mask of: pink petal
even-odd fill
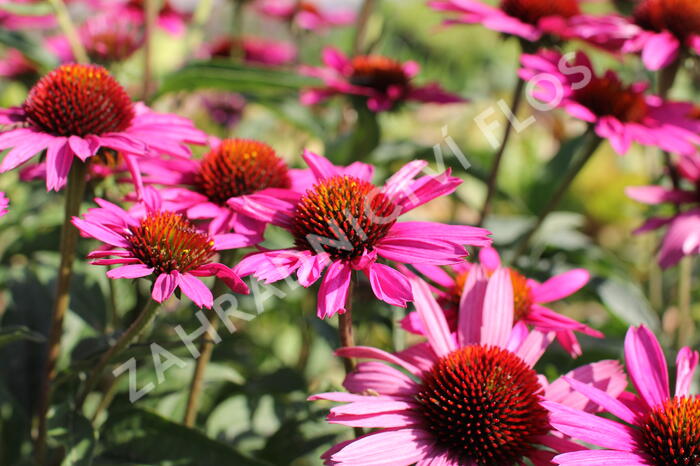
[[[670,202],[671,203],[693,202],[695,198],[695,194],[688,191],[670,189],[660,186],[635,186],[625,188],[625,194],[632,199],[642,203],[653,205]]]
[[[479,262],[488,270],[495,270],[501,267],[501,261],[500,257],[498,253],[494,248],[490,247],[483,247],[479,252]]]
[[[444,313],[437,303],[428,286],[425,282],[417,278],[412,278],[410,281],[416,309],[421,317],[429,341],[435,352],[439,356],[445,356],[455,350],[456,346],[444,316]]]
[[[297,272],[297,277],[300,284],[305,287],[308,287],[315,283],[320,277],[323,270],[330,262],[330,258],[328,254],[324,253],[324,254],[313,255],[303,258],[300,262],[301,264]]]
[[[564,380],[568,382],[574,389],[581,393],[593,402],[599,405],[607,411],[628,423],[634,425],[637,420],[637,415],[624,404],[605,392],[591,385],[586,384],[579,381],[574,378],[563,376]]]
[[[695,370],[698,364],[700,355],[697,351],[692,350],[688,347],[683,347],[678,353],[676,361],[677,374],[676,378],[675,397],[690,395],[690,388]]]
[[[538,362],[544,352],[554,339],[554,333],[552,332],[544,333],[537,330],[532,330],[515,353],[527,364],[532,368]]]
[[[647,41],[642,52],[642,59],[646,68],[652,71],[657,71],[667,66],[677,59],[680,47],[680,43],[674,35],[667,31],[662,32],[652,35]]]
[[[46,181],[47,190],[53,190],[57,191],[65,185],[73,159],[73,155],[66,138],[56,138],[49,143],[47,148],[46,157],[47,178]]]
[[[138,278],[146,276],[152,274],[154,269],[150,268],[143,264],[134,264],[130,265],[126,265],[118,268],[112,269],[106,273],[107,277],[115,279],[118,278]]]
[[[558,455],[553,460],[555,464],[571,466],[587,466],[594,465],[617,466],[648,466],[649,464],[646,459],[634,453],[625,451],[595,450],[571,452]]]
[[[339,170],[327,159],[310,151],[306,150],[303,154],[302,157],[309,167],[318,181],[319,180],[332,177],[340,174]]]
[[[369,265],[369,277],[371,286],[374,293],[379,299],[392,305],[402,307],[406,307],[407,302],[411,301],[413,298],[409,281],[404,275],[392,268],[386,265],[374,262]]]
[[[200,280],[188,273],[179,275],[179,285],[183,293],[187,296],[200,308],[204,307],[211,308],[213,304],[213,295],[207,286]]]
[[[376,348],[364,346],[356,346],[354,347],[346,347],[340,348],[335,352],[337,356],[349,358],[368,359],[375,359],[391,363],[399,366],[416,375],[420,374],[422,371],[408,362],[390,353]]]
[[[395,466],[399,464],[412,464],[422,459],[427,455],[432,439],[429,433],[423,429],[411,428],[396,430],[384,430],[364,436],[352,442],[331,456],[331,460],[351,464],[367,466]]]
[[[349,392],[356,393],[363,393],[367,391],[373,391],[382,395],[411,396],[415,393],[418,387],[417,383],[406,374],[382,362],[376,362],[372,361],[359,363],[354,371],[346,376],[343,385]]]
[[[658,406],[670,398],[669,388],[668,371],[665,358],[662,349],[653,333],[645,325],[638,327],[632,327],[628,330],[625,340],[625,360],[628,373],[637,391],[650,407]]]
[[[482,329],[485,311],[484,301],[488,280],[485,271],[482,267],[477,265],[470,269],[461,295],[459,307],[459,315],[458,334],[460,346],[465,346],[471,344],[477,344],[481,343],[481,339]]]
[[[564,298],[574,293],[586,285],[590,279],[590,273],[584,269],[574,269],[551,278],[543,283],[532,287],[532,296],[535,302],[540,303],[545,303]]]
[[[329,266],[321,283],[318,295],[317,313],[318,317],[322,319],[333,316],[338,312],[345,312],[347,302],[352,270],[344,261],[335,261]]]
[[[495,272],[489,280],[485,293],[483,310],[484,314],[488,318],[482,318],[481,337],[480,343],[486,345],[492,345],[500,347],[506,347],[508,339],[513,327],[514,303],[512,283],[509,270],[502,268]]]
[[[158,276],[153,286],[152,293],[152,298],[157,302],[161,303],[169,298],[173,293],[179,282],[179,274],[176,270],[168,274],[164,272]]]

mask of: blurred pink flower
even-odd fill
[[[259,0],[257,5],[260,12],[269,16],[293,23],[302,29],[309,30],[316,30],[325,29],[331,27],[347,25],[353,23],[356,15],[352,10],[341,8],[328,8],[319,6],[316,2],[305,0],[300,1],[294,0]]]
[[[95,238],[106,245],[88,255],[94,265],[120,265],[106,273],[109,278],[137,278],[153,276],[152,298],[159,303],[169,298],[178,287],[199,307],[212,308],[213,298],[211,291],[197,277],[218,276],[232,291],[248,294],[248,289],[244,282],[226,265],[211,260],[218,251],[241,248],[252,245],[244,235],[228,234],[211,236],[199,230],[181,214],[164,210],[157,191],[148,187],[144,193],[143,208],[135,210],[140,214],[128,212],[116,205],[102,199],[94,199],[100,207],[89,209],[82,218],[74,217],[73,222],[83,236]]]
[[[516,322],[522,322],[544,332],[554,331],[561,345],[574,357],[582,355],[582,351],[574,332],[576,331],[599,338],[603,337],[602,333],[572,319],[558,313],[542,305],[571,295],[583,287],[590,280],[590,274],[585,269],[576,269],[557,275],[542,283],[526,278],[514,269],[506,268],[510,275],[514,301],[514,318]],[[458,312],[466,304],[463,289],[483,289],[490,274],[502,268],[500,258],[496,249],[488,247],[480,249],[479,256],[480,266],[466,262],[448,267],[448,272],[438,266],[424,265],[415,267],[420,273],[438,286],[435,290],[442,306],[445,310],[445,317],[452,331],[456,330]],[[413,333],[424,334],[419,315],[412,311],[402,322],[403,328]]]
[[[324,81],[325,87],[309,89],[303,92],[301,98],[302,104],[313,105],[336,95],[348,95],[366,99],[366,105],[372,111],[376,112],[392,110],[399,104],[409,100],[440,104],[464,102],[463,98],[445,91],[436,83],[420,86],[413,85],[411,81],[419,72],[419,65],[412,61],[401,63],[387,57],[375,55],[348,58],[336,49],[328,47],[323,50],[324,67],[302,66],[300,70],[302,74],[318,78]]]
[[[261,65],[278,66],[292,63],[296,59],[297,53],[296,47],[292,44],[286,42],[273,40],[250,36],[241,38],[225,37],[220,37],[205,47],[205,53],[210,57],[220,57],[227,58],[238,53],[242,52],[242,58],[247,63]]]
[[[39,80],[30,91],[22,107],[0,110],[0,125],[8,125],[10,129],[0,133],[0,150],[9,149],[0,164],[0,172],[8,171],[19,166],[41,152],[46,150],[46,185],[48,190],[59,190],[65,185],[69,171],[75,157],[84,162],[98,154],[101,148],[105,147],[122,153],[135,178],[140,179],[133,156],[150,154],[154,152],[169,154],[182,157],[189,157],[191,153],[186,143],[203,144],[206,140],[205,134],[196,129],[189,120],[174,115],[154,113],[143,104],[134,104],[121,86],[104,68],[94,65],[73,65],[62,65]]]
[[[37,15],[33,15],[16,13],[11,10],[0,9],[0,28],[12,30],[31,29],[48,29],[56,26],[56,18],[53,13]],[[17,7],[23,7],[40,6],[49,7],[49,5],[40,0],[2,0],[2,3],[8,3],[13,4]]]
[[[578,18],[579,23],[586,20],[581,15],[579,0],[502,0],[497,8],[479,0],[435,0],[428,2],[430,6],[439,11],[454,13],[455,17],[444,21],[444,24],[480,24],[490,29],[509,35],[513,35],[532,42],[539,41],[545,34],[554,34],[563,38],[571,37],[573,33],[569,26],[569,22],[574,18]]]
[[[184,9],[178,6],[179,2],[175,2],[168,0],[162,0],[157,22],[158,26],[173,36],[181,36],[185,31],[188,23],[192,17],[192,12]],[[116,16],[125,15],[132,21],[138,25],[143,25],[145,21],[144,0],[103,0],[103,4],[108,14]]]
[[[254,196],[257,201],[268,198],[265,203],[273,203],[281,197],[289,197],[288,190],[293,189],[292,197],[299,197],[309,185],[298,177],[299,170],[291,170],[269,145],[258,141],[241,139],[226,139],[215,145],[201,160],[187,159],[173,160],[152,158],[141,163],[146,182],[168,187],[160,190],[166,209],[186,213],[189,219],[209,220],[209,234],[225,233],[231,231],[256,237],[261,241],[266,224],[228,207],[229,200],[238,198],[244,201],[249,196]]]
[[[230,130],[234,128],[240,122],[243,117],[247,102],[243,95],[236,93],[213,92],[201,96],[202,103],[211,119],[218,124]]]
[[[371,359],[377,361],[362,362],[345,379],[344,386],[350,393],[337,392],[314,395],[311,400],[321,399],[347,403],[332,409],[327,421],[335,424],[379,430],[332,447],[322,456],[329,465],[441,465],[524,464],[526,458],[536,465],[549,465],[555,453],[582,449],[582,447],[561,437],[549,424],[547,411],[541,404],[542,399],[553,400],[576,409],[594,411],[598,406],[572,390],[562,378],[550,384],[532,368],[552,341],[553,335],[529,330],[522,324],[513,325],[513,292],[508,271],[502,268],[492,275],[480,297],[469,296],[469,305],[460,310],[457,334],[450,332],[443,313],[425,283],[414,277],[411,282],[416,307],[426,329],[428,341],[396,354],[369,347],[343,348],[337,351],[338,356]],[[592,385],[615,397],[625,390],[626,380],[617,361],[600,361],[577,369],[566,375],[586,385]]]
[[[8,210],[9,203],[9,199],[7,198],[5,193],[0,191],[0,217],[1,217],[7,214]]]
[[[549,400],[543,403],[551,413],[551,424],[562,433],[575,439],[603,448],[565,453],[554,458],[554,463],[563,465],[614,464],[634,466],[653,465],[696,465],[700,456],[700,395],[690,395],[690,388],[694,372],[698,363],[699,353],[687,347],[682,348],[677,355],[676,364],[677,371],[674,397],[669,390],[669,375],[664,353],[655,336],[647,327],[630,327],[625,340],[625,360],[628,373],[638,395],[625,393],[618,398],[597,388],[566,378],[572,387],[620,420],[599,417]]]
[[[296,272],[300,284],[307,287],[316,282],[326,269],[319,291],[317,309],[320,319],[344,312],[353,271],[361,271],[368,277],[375,296],[390,304],[403,307],[413,298],[407,278],[392,267],[378,262],[380,258],[401,263],[442,265],[460,262],[467,254],[464,245],[486,246],[490,244],[489,232],[481,228],[426,222],[397,222],[398,217],[437,197],[451,194],[462,181],[450,176],[448,171],[437,176],[416,177],[428,164],[423,161],[410,162],[390,178],[382,188],[371,183],[375,167],[358,162],[346,167],[335,167],[327,159],[307,151],[303,156],[315,179],[315,185],[304,194],[288,191],[278,198],[251,196],[230,199],[228,203],[233,209],[250,217],[282,227],[291,232],[295,239],[295,247],[252,254],[242,260],[236,269],[242,276],[252,275],[267,283],[276,282]]]
[[[609,70],[603,76],[597,76],[588,57],[582,52],[578,52],[572,63],[557,52],[544,50],[535,55],[525,54],[521,57],[522,67],[519,74],[522,79],[532,82],[535,87],[534,97],[549,107],[561,107],[574,117],[593,124],[597,135],[608,140],[616,152],[624,156],[633,142],[649,146],[655,146],[670,152],[695,153],[695,144],[700,143],[699,122],[690,117],[693,107],[691,103],[666,101],[657,96],[644,94],[648,86],[645,81],[626,86],[615,73]]]
[[[659,264],[665,268],[675,265],[685,256],[700,254],[700,191],[700,155],[695,154],[691,156],[681,156],[677,166],[677,171],[682,180],[687,180],[692,187],[690,190],[659,186],[650,186],[628,187],[625,192],[630,198],[646,204],[657,205],[666,203],[678,206],[690,205],[691,209],[678,212],[670,217],[652,217],[634,232],[641,233],[667,227],[658,256]]]

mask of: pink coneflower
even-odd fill
[[[658,256],[659,264],[665,268],[675,265],[685,256],[700,254],[700,248],[700,184],[700,156],[696,154],[692,156],[682,156],[677,165],[677,171],[681,179],[690,182],[691,190],[668,188],[661,186],[650,186],[630,187],[626,188],[626,194],[633,199],[646,204],[657,205],[666,203],[678,206],[688,205],[690,209],[681,211],[669,217],[652,217],[636,230],[636,234],[666,227],[667,229]]]
[[[259,141],[242,139],[225,139],[216,145],[200,160],[188,159],[178,160],[152,159],[142,164],[147,183],[169,186],[160,192],[168,209],[187,213],[188,218],[210,221],[209,228],[210,234],[226,233],[230,231],[257,237],[261,242],[266,223],[234,210],[228,205],[230,200],[239,199],[244,203],[249,196],[254,196],[255,202],[273,203],[286,198],[297,199],[305,189],[296,185],[298,177],[294,176],[298,171],[289,169],[272,147]]]
[[[246,215],[287,229],[295,237],[295,247],[252,254],[242,260],[237,269],[243,277],[250,274],[270,284],[296,272],[300,283],[307,287],[316,282],[327,268],[320,286],[317,309],[319,318],[329,317],[338,312],[344,312],[353,271],[362,271],[368,276],[374,295],[390,304],[404,307],[411,298],[411,291],[406,277],[392,267],[378,262],[380,258],[401,263],[442,265],[461,262],[467,253],[463,245],[485,246],[490,244],[489,232],[480,228],[425,222],[396,222],[399,216],[435,198],[453,192],[462,181],[446,172],[440,175],[416,177],[428,162],[415,161],[408,164],[387,180],[382,188],[371,183],[374,167],[361,163],[355,163],[346,168],[335,167],[326,159],[307,151],[303,156],[315,178],[315,185],[304,194],[297,194],[296,198],[259,198],[255,195],[231,199],[228,203],[233,209]]]
[[[4,192],[0,192],[0,217],[6,215],[8,211],[9,201]]]
[[[248,293],[247,285],[227,266],[212,260],[218,251],[240,248],[252,245],[247,237],[235,234],[211,235],[197,229],[188,219],[181,214],[163,209],[160,197],[154,189],[147,187],[142,208],[129,212],[103,199],[94,199],[100,207],[89,209],[82,218],[74,217],[73,223],[85,237],[93,237],[106,245],[88,255],[94,265],[121,265],[107,272],[108,278],[138,278],[150,276],[154,278],[152,296],[155,301],[162,302],[170,297],[178,287],[199,307],[211,308],[213,301],[212,292],[197,277],[217,276],[227,284],[231,290],[240,293]]]
[[[414,278],[411,283],[416,306],[425,327],[428,344],[420,344],[394,355],[371,347],[344,348],[338,351],[339,356],[374,359],[379,361],[363,362],[345,380],[345,388],[356,394],[328,393],[312,396],[312,400],[322,399],[348,403],[332,409],[328,421],[354,427],[378,428],[379,430],[333,447],[323,455],[328,464],[339,465],[474,465],[523,465],[526,458],[536,465],[548,465],[556,452],[576,450],[582,447],[564,439],[551,429],[546,409],[541,404],[541,398],[552,399],[579,409],[594,410],[596,406],[577,396],[560,379],[550,385],[533,368],[551,341],[552,335],[536,331],[528,332],[521,323],[513,327],[513,298],[509,273],[502,268],[490,278],[482,301],[470,299],[470,306],[461,310],[457,334],[451,334],[443,313],[424,282]],[[625,389],[626,381],[616,361],[602,361],[578,369],[568,374],[584,383],[593,385],[615,397]]]
[[[258,8],[263,14],[292,23],[305,30],[318,30],[350,24],[355,20],[355,15],[354,11],[348,9],[330,8],[320,7],[317,2],[305,0],[300,1],[294,0],[260,0],[258,3]]]
[[[571,295],[583,287],[590,280],[590,275],[585,269],[576,269],[557,275],[542,283],[527,278],[514,269],[507,268],[511,279],[514,301],[514,318],[516,322],[522,322],[544,332],[552,331],[556,333],[558,341],[572,356],[580,356],[582,352],[574,331],[601,338],[604,334],[542,305]],[[462,298],[464,288],[484,287],[488,276],[501,268],[501,262],[497,251],[492,248],[482,248],[479,254],[480,266],[466,263],[448,267],[448,272],[436,266],[422,266],[416,267],[423,275],[438,286],[436,290],[451,331],[456,331],[457,325],[458,309],[466,304]],[[406,330],[422,334],[423,330],[420,326],[420,317],[413,311],[402,321],[402,325]]]
[[[375,112],[391,110],[404,101],[416,101],[442,104],[464,102],[463,98],[445,91],[436,83],[420,86],[413,85],[411,81],[419,71],[419,65],[412,61],[401,63],[390,58],[376,55],[358,56],[351,59],[342,54],[339,50],[328,47],[323,50],[323,61],[326,66],[320,68],[305,66],[301,68],[302,74],[322,79],[326,87],[309,89],[302,93],[302,104],[313,105],[336,95],[349,95],[365,99],[368,108]]]
[[[46,151],[46,185],[48,190],[58,190],[65,185],[68,173],[75,157],[84,162],[99,153],[102,148],[108,148],[130,155],[143,155],[153,151],[187,157],[191,153],[186,143],[203,144],[206,140],[205,134],[196,129],[189,120],[174,115],[154,113],[142,104],[134,104],[124,89],[104,68],[94,65],[62,65],[39,80],[31,89],[22,107],[0,110],[0,125],[7,125],[9,129],[0,134],[0,150],[12,148],[0,163],[0,172],[8,171],[26,162],[37,154]],[[126,156],[127,163],[135,174],[135,160]]]
[[[250,36],[240,37],[219,37],[205,47],[205,54],[211,57],[226,58],[233,56],[240,56],[246,63],[259,65],[278,66],[292,63],[296,59],[297,53],[296,47],[292,44],[286,42],[273,40]]]
[[[497,8],[477,0],[442,0],[428,2],[430,6],[436,10],[455,13],[455,17],[445,21],[445,24],[480,24],[488,28],[502,33],[519,37],[528,41],[538,41],[546,34],[556,34],[560,36],[571,36],[566,24],[572,19],[581,16],[579,0],[502,0]]]
[[[192,19],[192,12],[184,9],[179,6],[180,2],[175,2],[168,0],[164,0],[160,2],[161,7],[158,13],[157,22],[158,26],[173,36],[180,36],[185,32],[187,24]],[[116,0],[104,5],[112,10],[108,13],[116,16],[124,14],[128,15],[136,24],[141,25],[145,22],[144,0]]]
[[[572,64],[555,51],[542,51],[535,55],[525,54],[521,57],[523,67],[519,73],[522,79],[533,81],[537,88],[534,96],[548,105],[564,108],[569,114],[593,125],[597,135],[609,140],[614,150],[620,154],[625,154],[633,142],[649,146],[655,146],[671,152],[684,153],[693,153],[700,138],[698,134],[698,122],[690,118],[693,104],[667,101],[655,96],[645,94],[647,83],[641,82],[626,86],[612,70],[601,76],[595,75],[590,61],[584,53],[578,52]]]
[[[565,453],[554,458],[554,463],[566,465],[615,464],[630,466],[700,465],[700,395],[690,395],[690,387],[699,356],[698,352],[686,347],[679,351],[676,361],[677,373],[674,397],[669,390],[669,374],[663,351],[653,333],[644,326],[630,328],[625,339],[625,360],[628,373],[638,395],[627,393],[619,399],[594,387],[583,385],[574,380],[568,380],[572,387],[616,417],[621,421],[603,418],[552,402],[543,403],[551,412],[551,424],[561,432],[575,439],[604,448],[594,450]]]

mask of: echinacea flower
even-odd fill
[[[631,198],[639,202],[652,205],[670,204],[682,209],[669,217],[652,217],[636,230],[635,234],[667,227],[658,255],[658,260],[661,267],[666,268],[677,264],[684,256],[700,254],[700,198],[700,155],[696,154],[691,156],[681,156],[677,164],[677,171],[681,180],[689,182],[692,189],[675,188],[660,186],[650,186],[628,187],[625,193]]]
[[[469,298],[472,305],[461,310],[457,334],[451,334],[442,312],[426,284],[415,278],[411,282],[416,306],[426,329],[428,341],[396,354],[369,347],[341,348],[336,354],[345,357],[368,358],[376,361],[362,362],[345,379],[344,386],[350,393],[327,393],[311,396],[311,401],[320,399],[347,403],[331,409],[329,422],[354,427],[365,427],[379,430],[333,447],[322,456],[331,465],[397,466],[415,464],[419,466],[497,465],[504,466],[527,464],[549,465],[556,452],[577,450],[581,447],[563,438],[550,425],[547,411],[541,404],[542,399],[552,399],[577,409],[592,411],[598,408],[572,389],[561,379],[549,384],[533,368],[551,341],[552,335],[526,329],[522,324],[513,325],[513,296],[508,271],[502,269],[491,275],[486,290]],[[585,384],[590,384],[616,397],[626,388],[625,377],[616,361],[600,361],[580,368],[567,374]]]
[[[540,40],[545,34],[554,33],[558,35],[568,35],[567,22],[581,15],[579,0],[502,0],[497,8],[478,0],[438,0],[429,2],[430,6],[439,11],[454,13],[456,17],[446,20],[444,24],[480,24],[490,29],[506,34],[516,36],[525,40],[535,42]]]
[[[260,12],[268,16],[286,21],[295,25],[302,29],[316,31],[333,27],[346,25],[352,23],[355,19],[355,15],[354,11],[343,8],[332,8],[320,6],[316,2],[308,0],[260,0],[258,3],[258,8]]]
[[[319,289],[317,309],[320,319],[345,311],[353,271],[361,271],[368,277],[375,296],[390,304],[403,307],[412,299],[409,283],[405,276],[390,266],[377,262],[381,258],[401,263],[443,265],[460,262],[467,255],[464,245],[485,246],[490,244],[487,230],[470,226],[448,225],[431,222],[397,222],[399,216],[435,198],[452,193],[462,181],[449,175],[449,171],[436,176],[415,177],[428,165],[423,161],[415,161],[406,165],[390,178],[382,188],[371,183],[374,167],[357,162],[345,168],[333,166],[327,159],[307,151],[303,156],[315,179],[315,185],[304,194],[289,192],[286,198],[258,197],[254,195],[229,200],[229,205],[235,210],[253,218],[285,228],[295,237],[295,247],[252,254],[242,260],[235,269],[243,276],[252,275],[268,283],[278,281],[296,272],[300,284],[307,287],[316,282],[326,270]]]
[[[625,339],[625,365],[638,395],[626,393],[618,398],[595,388],[581,384],[574,380],[568,380],[572,387],[618,419],[603,418],[552,402],[543,403],[551,413],[551,425],[569,437],[603,448],[565,453],[554,458],[555,464],[570,465],[609,465],[646,466],[698,465],[700,461],[700,395],[690,393],[692,378],[698,363],[699,354],[688,347],[681,348],[676,359],[676,380],[674,396],[669,389],[669,374],[664,353],[654,334],[644,326],[630,328]]]
[[[85,162],[106,147],[124,154],[132,172],[137,176],[136,160],[131,157],[157,152],[188,158],[190,151],[186,143],[203,144],[207,137],[188,120],[174,115],[155,113],[142,104],[133,103],[122,86],[101,66],[72,64],[61,66],[44,76],[32,87],[22,107],[0,110],[0,124],[9,128],[0,134],[0,150],[11,149],[4,157],[0,165],[0,172],[6,172],[26,162],[34,156],[45,151],[46,157],[46,185],[48,190],[60,190],[64,185],[75,157],[81,162]]]
[[[157,16],[157,25],[168,33],[173,36],[181,36],[185,32],[187,24],[192,17],[192,12],[181,7],[182,2],[167,0],[159,2],[161,6]],[[128,15],[136,24],[143,25],[145,21],[145,0],[112,0],[105,5],[108,9],[109,13],[116,16],[124,14]]]
[[[272,147],[259,141],[244,139],[225,139],[218,143],[201,159],[183,159],[179,160],[153,159],[143,162],[142,166],[146,182],[164,186],[160,191],[165,206],[170,210],[185,212],[188,218],[209,221],[209,234],[227,233],[231,231],[255,237],[261,242],[266,223],[232,209],[228,203],[233,199],[241,199],[243,203],[248,196],[254,196],[257,202],[273,203],[280,198],[297,198],[304,192],[306,184],[299,185],[298,170],[290,170],[284,160],[280,158]]]
[[[666,101],[657,96],[645,94],[648,85],[645,81],[626,86],[611,69],[601,76],[596,75],[589,59],[584,53],[578,51],[572,63],[557,52],[544,50],[535,55],[525,54],[520,58],[523,66],[519,72],[521,79],[532,80],[536,88],[533,96],[549,107],[561,107],[574,117],[591,124],[598,136],[608,140],[615,151],[623,156],[634,142],[649,146],[654,146],[670,152],[683,153],[692,153],[696,150],[694,145],[700,142],[698,121],[689,117],[693,107],[691,103]]]
[[[4,192],[0,192],[0,217],[6,215],[8,211],[9,201]]]
[[[305,105],[313,105],[336,95],[346,95],[363,99],[370,110],[376,112],[391,110],[404,101],[414,101],[443,104],[464,102],[463,98],[445,91],[436,83],[419,86],[413,84],[412,80],[419,72],[419,65],[412,61],[401,63],[390,58],[378,55],[358,56],[350,59],[336,49],[328,47],[323,50],[323,60],[325,67],[301,67],[301,73],[324,81],[325,87],[308,89],[302,93],[301,100]]]
[[[233,56],[239,56],[245,63],[258,65],[279,66],[292,63],[296,59],[297,53],[296,47],[288,42],[278,41],[251,36],[237,37],[224,36],[217,39],[211,43],[206,45],[204,52],[210,57],[219,58],[227,58]]]
[[[677,61],[681,55],[689,51],[700,53],[700,3],[695,0],[640,0],[637,4],[633,13],[633,24],[638,27],[621,49],[626,52],[641,52],[644,64],[650,70],[658,70],[664,68]]]
[[[580,356],[582,351],[574,331],[601,338],[602,333],[544,306],[544,304],[567,297],[582,288],[590,280],[590,274],[585,269],[576,269],[554,276],[543,283],[527,278],[512,268],[507,268],[513,289],[514,305],[514,318],[516,322],[522,322],[544,332],[555,331],[561,346],[573,356]],[[427,265],[416,267],[423,275],[438,286],[437,295],[441,304],[445,309],[445,316],[451,331],[456,331],[459,309],[466,304],[462,299],[464,287],[485,286],[487,276],[502,268],[500,258],[496,250],[490,247],[479,250],[479,265],[465,263],[449,267],[447,272],[440,267]],[[423,333],[418,314],[413,311],[401,322],[404,329],[417,333]]]
[[[211,291],[198,277],[216,276],[235,292],[247,294],[248,288],[235,272],[225,265],[212,260],[218,251],[247,247],[251,245],[247,237],[235,234],[228,234],[211,236],[195,227],[193,223],[181,214],[163,209],[160,197],[155,189],[147,188],[144,194],[143,208],[129,212],[116,205],[102,199],[94,199],[100,207],[89,209],[82,218],[74,217],[72,221],[84,236],[91,237],[103,242],[105,247],[96,250],[88,255],[94,265],[120,265],[106,273],[110,279],[153,277],[152,298],[159,303],[169,298],[178,288],[199,307],[212,308],[213,298]]]

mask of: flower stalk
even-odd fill
[[[67,39],[75,60],[79,63],[85,64],[90,62],[88,55],[81,41],[76,28],[72,21],[68,10],[64,1],[62,0],[48,0],[55,12],[57,21],[60,27]]]
[[[352,300],[354,288],[354,281],[351,280],[348,291],[348,295],[345,308],[345,312],[338,314],[339,320],[339,327],[338,329],[341,348],[351,347],[355,346],[353,329],[352,312]],[[343,358],[345,369],[347,374],[351,373],[356,368],[356,361],[352,358]]]

